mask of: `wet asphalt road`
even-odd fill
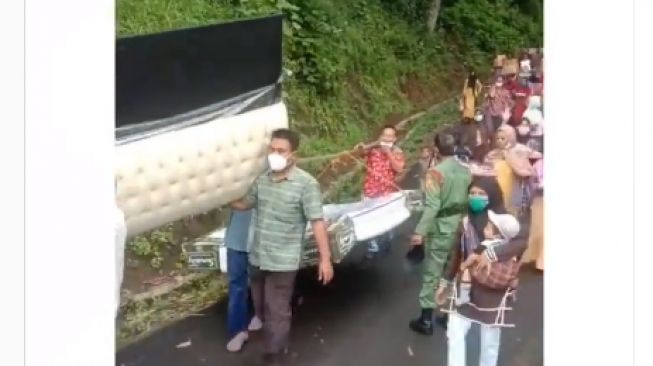
[[[409,330],[407,321],[418,314],[417,296],[420,283],[419,273],[408,269],[404,263],[405,245],[411,223],[407,222],[401,229],[389,254],[377,258],[366,266],[346,264],[336,268],[334,281],[325,288],[314,282],[314,271],[304,271],[298,278],[298,288],[303,300],[295,311],[291,334],[289,365],[308,366],[379,366],[446,365],[446,338],[444,329],[437,328],[433,337],[420,336]],[[224,349],[227,341],[226,326],[226,303],[222,302],[204,312],[204,316],[191,317],[162,330],[146,339],[123,350],[116,355],[116,365],[129,366],[259,366],[262,344],[260,335],[255,333],[241,353],[231,355]],[[543,276],[526,267],[522,272],[515,311],[517,328],[503,330],[499,366],[532,366],[543,365]],[[479,333],[474,326],[468,336],[468,365],[478,365]],[[192,345],[177,350],[176,345],[189,340]],[[351,257],[355,263],[362,254],[360,250]]]

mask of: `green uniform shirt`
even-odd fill
[[[293,271],[299,269],[304,238],[307,222],[322,219],[323,215],[320,187],[316,179],[306,172],[296,167],[292,167],[285,178],[275,182],[270,173],[263,174],[256,179],[245,198],[247,203],[257,208],[254,236],[249,253],[250,264],[263,270],[274,271]]]
[[[468,189],[473,179],[468,168],[462,165],[454,158],[446,158],[435,167],[428,170],[423,183],[423,189],[425,197],[424,208],[421,219],[414,232],[423,236],[431,235],[442,236],[450,235],[456,232],[462,216],[466,210],[468,199]]]

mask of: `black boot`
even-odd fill
[[[433,334],[433,320],[432,322],[433,314],[433,309],[423,309],[420,317],[416,319],[410,321],[409,326],[412,330],[420,334],[425,335],[429,335],[429,336]]]
[[[447,329],[448,319],[448,314],[444,314],[440,316],[436,316],[435,321],[435,323],[442,327],[442,328],[446,330]]]

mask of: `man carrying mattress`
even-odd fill
[[[227,345],[227,351],[232,352],[239,352],[249,337],[248,331],[259,331],[262,326],[258,313],[250,321],[248,305],[248,296],[249,292],[248,283],[248,250],[252,237],[251,233],[253,228],[252,224],[253,210],[232,210],[224,241],[227,251],[228,297],[227,323],[230,340]]]
[[[436,307],[434,294],[439,284],[443,269],[449,253],[456,240],[456,234],[463,215],[467,211],[468,189],[472,179],[469,169],[458,161],[455,155],[457,145],[454,131],[444,131],[436,135],[434,143],[443,159],[437,165],[426,172],[423,187],[425,197],[424,208],[421,218],[411,238],[411,246],[424,245],[424,257],[422,281],[422,287],[418,297],[421,309],[421,316],[408,324],[413,331],[426,335],[433,335],[433,312]]]
[[[250,269],[249,273],[251,290],[256,314],[262,318],[265,345],[264,362],[268,365],[278,365],[287,346],[292,316],[290,305],[296,274],[299,268],[306,225],[310,220],[320,256],[318,268],[318,279],[325,285],[334,277],[326,228],[323,217],[320,187],[316,179],[302,169],[296,167],[294,155],[299,145],[299,136],[294,132],[287,129],[274,130],[268,149],[268,161],[270,170],[257,178],[244,198],[231,204],[232,208],[243,210],[255,207],[257,212],[254,227],[254,235],[249,252]]]
[[[370,202],[377,202],[390,194],[398,191],[397,179],[398,175],[402,173],[405,167],[405,159],[403,151],[396,145],[397,137],[397,131],[395,127],[391,125],[383,126],[382,132],[377,141],[369,146],[362,143],[356,145],[355,150],[359,152],[362,150],[366,158],[366,172],[363,189],[363,200]],[[370,241],[368,247],[368,256],[371,256],[380,251],[379,244],[383,246],[385,250],[389,250],[392,241],[394,236],[393,230],[390,231]]]

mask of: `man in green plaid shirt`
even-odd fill
[[[303,243],[307,222],[311,223],[320,255],[320,261],[318,267],[318,277],[325,285],[332,280],[333,272],[326,228],[323,217],[320,187],[316,179],[295,165],[295,153],[299,145],[299,136],[294,132],[287,129],[280,129],[273,132],[268,151],[268,161],[270,170],[257,178],[244,198],[231,204],[232,208],[239,209],[256,208],[254,238],[249,251],[250,271],[250,283],[256,315],[263,320],[265,340],[265,361],[269,364],[276,364],[287,344],[291,321],[290,301],[293,291],[295,277],[300,265]]]

